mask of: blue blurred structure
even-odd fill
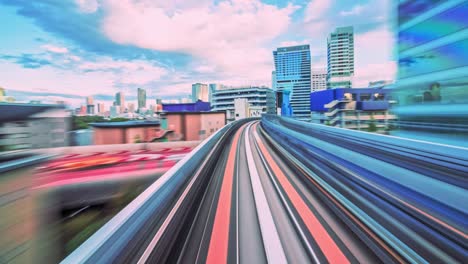
[[[190,103],[170,104],[162,104],[162,107],[163,111],[170,112],[195,112],[206,111],[210,111],[211,107],[209,102],[204,102],[200,100],[196,101],[198,102]]]
[[[313,92],[310,96],[312,122],[345,128],[357,129],[359,130],[363,129],[374,132],[383,131],[387,129],[388,121],[395,119],[395,116],[389,113],[390,103],[390,91],[379,88],[339,88]]]
[[[282,92],[282,98],[281,111],[281,115],[284,116],[289,117],[293,116],[293,110],[291,106],[290,99],[290,91],[286,90]]]
[[[426,131],[431,128],[435,133],[442,132],[439,128],[441,124],[467,124],[468,118],[468,1],[464,0],[430,1],[424,0],[417,1],[400,1],[398,8],[398,79],[394,91],[394,98],[399,104],[394,110],[402,122],[418,122],[426,124]],[[468,135],[468,129],[464,133]],[[432,123],[432,127],[427,125]]]

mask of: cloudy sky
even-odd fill
[[[218,83],[229,85],[270,85],[273,66],[272,51],[278,47],[306,43],[311,44],[312,68],[326,67],[326,36],[337,27],[355,25],[356,86],[367,86],[368,81],[394,78],[395,66],[392,51],[394,36],[391,28],[393,17],[391,0],[176,0],[0,0],[0,86],[21,98],[49,101],[62,99],[74,105],[81,104],[83,96],[93,95],[109,102],[116,91],[123,91],[127,97],[136,95],[137,87],[145,87],[150,98],[176,98],[190,94],[193,82]]]

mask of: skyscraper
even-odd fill
[[[206,102],[210,101],[209,100],[209,92],[208,85],[206,84],[198,83],[194,83],[196,84],[192,84],[192,101],[195,102],[199,100]]]
[[[95,113],[94,105],[93,101],[93,97],[92,96],[88,96],[86,99],[86,113],[89,115],[94,115]]]
[[[309,45],[299,45],[301,46],[282,47],[273,52],[275,66],[276,80],[276,90],[279,92],[288,92],[283,94],[284,97],[288,93],[290,97],[289,100],[282,100],[290,102],[293,117],[303,120],[310,120],[310,102],[311,80],[311,68],[310,49]]]
[[[137,92],[138,94],[138,109],[145,108],[146,108],[146,90],[141,88],[138,88]]]
[[[327,84],[328,89],[339,88],[352,88],[352,79],[354,75],[354,35],[353,26],[345,27],[338,28],[333,32],[332,32],[327,40],[328,77]]]
[[[274,71],[272,71],[272,75],[271,80],[272,78],[271,83],[272,81],[271,86],[274,92],[275,90],[276,92],[276,72]]]
[[[319,91],[327,89],[327,70],[326,68],[323,68],[319,69],[312,69],[312,79],[311,92]]]
[[[93,97],[92,96],[88,96],[86,99],[86,105],[93,105]]]
[[[122,92],[118,92],[117,94],[116,92],[115,98],[116,106],[120,106],[120,111],[123,112],[124,112],[125,108],[125,101],[124,94]]]
[[[98,113],[104,113],[105,112],[105,108],[104,103],[98,103]]]

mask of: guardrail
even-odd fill
[[[21,152],[17,152],[10,155],[4,154],[0,156],[0,169],[0,173],[6,173],[13,170],[24,167],[29,166],[35,165],[43,162],[51,158],[56,155],[46,154],[38,154],[30,153],[26,154]],[[3,159],[7,159],[7,161],[3,162],[1,160]]]
[[[218,147],[227,139],[229,134],[245,121],[229,123],[216,132],[198,146],[162,176],[93,235],[60,263],[123,263],[131,261],[148,259],[150,253],[145,250],[152,246],[155,238],[161,235],[158,231],[164,224],[165,217],[172,214],[171,209],[181,201],[176,201],[187,189],[188,185],[193,183],[194,175],[198,175],[204,164]],[[158,250],[162,254],[168,254],[169,241]],[[196,198],[185,199],[184,204],[188,209],[184,211],[192,210],[187,204],[193,203]],[[171,236],[175,237],[181,226],[176,226],[176,231],[172,230]],[[186,212],[181,210],[179,217],[186,217]],[[198,186],[206,180],[197,179]]]

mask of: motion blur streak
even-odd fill
[[[167,179],[158,192],[145,192],[138,207],[128,208],[111,221],[115,229],[107,238],[95,234],[63,262],[76,263],[76,256],[89,256],[81,259],[80,263],[121,263],[140,260],[147,263],[174,261],[181,263],[260,263],[264,262],[291,263],[427,263],[431,262],[450,263],[463,263],[466,258],[467,205],[466,178],[468,167],[468,149],[397,138],[312,124],[274,116],[264,116],[262,120],[248,119],[231,123],[205,141],[163,177]],[[97,245],[94,251],[86,252],[92,245]],[[439,177],[441,173],[450,174],[447,178]]]
[[[224,174],[220,197],[218,203],[218,207],[214,221],[212,234],[206,263],[222,263],[227,261],[228,255],[229,220],[231,208],[229,206],[231,199],[234,174],[235,170],[236,148],[241,130],[238,130],[235,135],[230,150]]]

